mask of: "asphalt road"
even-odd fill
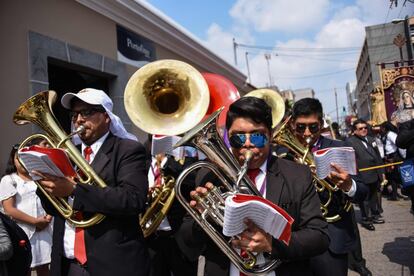
[[[414,215],[409,212],[411,202],[409,200],[389,201],[383,198],[383,207],[384,211],[383,215],[385,222],[384,224],[375,224],[376,230],[370,231],[364,228],[359,225],[362,244],[363,255],[367,262],[367,266],[374,276],[407,276],[414,275]],[[360,213],[357,207],[355,209],[358,222],[360,220]],[[349,276],[357,276],[359,274],[349,270]]]

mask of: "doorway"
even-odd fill
[[[98,71],[85,67],[69,63],[59,60],[51,58],[48,58],[48,68],[49,90],[54,90],[57,94],[57,100],[53,107],[53,111],[55,116],[67,134],[71,132],[69,112],[63,108],[60,102],[61,99],[64,94],[70,92],[76,93],[85,88],[93,88],[102,90],[108,93],[109,91],[109,84],[111,80],[115,78],[115,76],[110,74]]]

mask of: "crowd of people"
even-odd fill
[[[85,160],[104,183],[105,187],[86,184],[77,177],[62,177],[38,171],[26,172],[17,158],[18,145],[13,146],[5,172],[1,180],[0,199],[3,213],[12,218],[24,230],[31,245],[32,260],[30,268],[40,275],[149,275],[153,276],[206,275],[245,275],[228,257],[224,249],[217,245],[198,222],[188,215],[176,198],[158,229],[145,238],[138,219],[146,210],[148,197],[156,188],[165,184],[165,175],[177,178],[183,170],[199,159],[193,151],[178,158],[168,153],[149,154],[151,143],[147,142],[145,146],[138,142],[135,136],[126,131],[120,119],[112,112],[113,102],[103,91],[88,88],[76,93],[66,93],[61,100],[61,105],[70,112],[72,128],[78,132],[74,139]],[[230,155],[242,166],[247,166],[246,175],[262,197],[284,209],[293,219],[289,244],[277,239],[250,220],[245,220],[246,228],[236,239],[229,240],[229,246],[238,252],[254,252],[258,265],[271,260],[281,260],[266,275],[347,275],[349,267],[363,275],[371,275],[363,257],[357,221],[353,208],[346,207],[346,202],[358,204],[361,211],[361,225],[372,232],[376,224],[383,223],[381,199],[384,195],[390,200],[414,199],[414,186],[403,187],[397,165],[384,168],[384,163],[393,163],[414,157],[414,119],[397,126],[389,122],[383,123],[377,132],[365,120],[357,119],[352,124],[352,133],[342,141],[323,136],[324,123],[322,106],[318,99],[309,98],[301,99],[294,104],[288,128],[308,155],[319,149],[348,146],[354,147],[359,173],[351,175],[336,163],[331,163],[331,171],[325,181],[338,189],[331,195],[327,195],[328,190],[316,192],[315,181],[320,181],[304,160],[290,144],[274,145],[272,110],[265,100],[255,97],[242,97],[230,105],[225,124],[226,140]],[[205,167],[185,178],[183,185],[190,207],[199,212],[206,210],[202,200],[214,186],[224,188],[223,181]],[[105,216],[98,223],[85,227],[71,223],[57,211],[45,194],[39,190],[38,185],[53,197],[65,199],[74,211],[76,220],[82,222],[97,214]],[[7,275],[7,260],[13,255],[10,238],[0,219],[0,276]],[[333,196],[327,211],[336,213],[337,219],[330,220],[323,216],[320,205],[327,196]],[[36,139],[30,143],[47,147],[44,140]],[[32,177],[39,178],[36,185]]]

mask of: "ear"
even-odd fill
[[[105,123],[110,124],[111,120],[108,114],[106,113],[104,113],[105,117]]]

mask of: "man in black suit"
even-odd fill
[[[54,226],[51,271],[51,275],[109,275],[148,275],[149,267],[149,258],[147,250],[139,223],[138,216],[144,209],[148,187],[147,177],[145,169],[145,149],[140,143],[133,141],[134,137],[126,131],[118,117],[112,113],[112,101],[103,91],[87,88],[76,94],[68,93],[64,95],[61,102],[64,107],[71,110],[72,125],[76,129],[81,126],[85,128],[79,135],[82,152],[93,169],[103,180],[108,187],[102,188],[92,185],[83,184],[69,178],[64,178],[36,173],[44,179],[39,182],[49,193],[57,197],[68,198],[69,203],[73,205],[73,209],[86,218],[98,212],[106,216],[100,223],[86,228],[76,228],[67,222],[53,207],[42,193],[38,191],[47,212],[54,215]]]
[[[282,264],[267,275],[310,275],[309,264],[309,258],[322,253],[327,249],[329,242],[327,231],[327,224],[322,217],[319,205],[319,201],[313,185],[310,170],[305,166],[286,160],[280,159],[272,155],[270,145],[272,120],[271,109],[264,100],[253,97],[243,97],[231,104],[227,115],[226,126],[233,155],[240,164],[244,164],[246,151],[253,151],[253,157],[248,165],[249,171],[257,171],[257,177],[249,176],[264,197],[286,210],[294,219],[291,238],[289,245],[277,240],[250,221],[246,223],[246,229],[241,235],[241,240],[233,240],[232,245],[243,250],[260,253],[274,259],[278,258],[282,260]],[[204,246],[203,254],[205,258],[204,275],[212,275],[216,276],[225,275],[240,275],[238,270],[212,241],[208,239],[200,227],[195,224],[190,224],[188,237]],[[210,174],[202,171],[198,174],[196,183],[201,186],[192,192],[192,196],[206,193],[205,183],[210,182],[216,185],[221,183]],[[191,205],[196,208],[198,203],[191,201]]]
[[[377,145],[374,139],[368,135],[368,126],[366,122],[360,118],[353,122],[352,128],[354,135],[350,136],[346,141],[354,148],[356,155],[357,167],[358,169],[378,166],[383,164]],[[368,194],[366,198],[360,206],[362,218],[362,226],[372,231],[375,230],[373,223],[384,223],[384,220],[378,217],[373,217],[373,211],[379,214],[378,195],[377,191],[380,191],[380,184],[385,178],[384,169],[375,169],[373,170],[364,171],[360,173],[363,182],[368,188]]]
[[[326,180],[332,185],[336,185],[340,190],[332,194],[333,198],[328,207],[328,218],[338,214],[341,219],[334,221],[328,221],[328,231],[331,242],[328,251],[311,259],[311,264],[313,273],[318,276],[329,275],[347,275],[348,265],[348,253],[353,251],[356,247],[359,237],[358,230],[355,220],[355,215],[352,207],[348,212],[344,208],[344,203],[352,199],[357,202],[363,201],[367,194],[367,190],[358,176],[351,176],[338,165],[332,163],[332,171],[328,176]],[[295,135],[302,144],[306,147],[311,147],[312,152],[319,149],[348,146],[342,141],[329,139],[321,135],[321,130],[323,126],[323,111],[322,106],[319,100],[311,98],[305,98],[296,102],[293,107],[291,122],[291,127]],[[327,202],[327,192],[318,193],[322,202]],[[364,265],[360,270],[362,270],[362,275],[371,275]]]
[[[396,141],[396,145],[399,147],[407,150],[406,159],[409,159],[414,158],[414,119],[413,119],[406,121],[399,124],[399,132]],[[414,216],[414,186],[408,186],[406,189],[407,194],[410,196],[411,200],[411,206],[410,211]]]

